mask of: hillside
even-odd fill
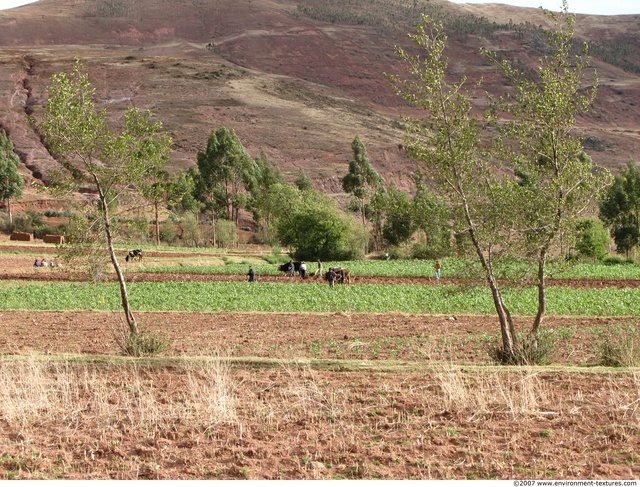
[[[488,92],[499,93],[504,87],[478,54],[478,47],[490,47],[527,65],[541,55],[540,33],[534,26],[546,20],[539,10],[493,5],[456,5],[444,0],[352,0],[341,2],[313,0],[44,0],[0,13],[0,124],[9,134],[25,165],[25,177],[45,180],[54,163],[27,122],[27,115],[39,116],[50,75],[68,69],[76,56],[85,62],[101,102],[116,118],[127,105],[152,110],[174,139],[173,171],[191,166],[211,131],[224,125],[235,129],[252,156],[262,149],[290,180],[303,168],[314,180],[316,187],[336,196],[341,192],[339,179],[346,173],[353,137],[359,133],[375,166],[389,182],[405,185],[413,164],[403,153],[399,115],[411,111],[393,92],[384,74],[399,70],[392,46],[401,44],[410,48],[406,34],[423,11],[445,20],[450,36],[449,54],[452,71],[474,79],[484,75]],[[598,70],[600,85],[597,100],[588,116],[579,119],[579,132],[585,137],[586,148],[596,163],[615,169],[640,153],[640,35],[637,29],[640,16],[603,17],[579,15],[576,30],[579,37],[592,43],[593,65]]]

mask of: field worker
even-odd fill
[[[254,282],[256,281],[255,276],[255,272],[252,266],[250,266],[248,274],[248,281],[250,282]]]
[[[440,260],[436,259],[435,264],[435,275],[436,279],[440,279],[441,269],[441,265]]]
[[[320,260],[318,260],[318,269],[316,273],[316,277],[322,277],[323,273],[322,266],[322,264]]]
[[[306,277],[306,269],[307,271],[306,263],[303,261],[302,261],[299,268],[300,275],[304,280]]]

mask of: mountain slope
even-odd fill
[[[411,112],[393,92],[384,74],[399,71],[392,47],[398,43],[411,49],[406,34],[423,11],[444,20],[450,35],[448,54],[454,74],[487,79],[486,90],[495,94],[505,89],[477,52],[480,46],[498,50],[507,57],[519,58],[525,67],[542,54],[544,46],[535,24],[547,22],[538,10],[492,5],[456,5],[443,0],[347,0],[340,2],[309,0],[41,0],[37,3],[0,13],[0,125],[8,131],[32,178],[45,179],[53,164],[38,137],[27,123],[27,114],[39,117],[51,74],[68,69],[76,56],[84,61],[101,102],[117,118],[128,105],[152,109],[175,140],[174,171],[194,164],[197,151],[204,149],[209,133],[222,125],[234,128],[253,156],[262,149],[290,180],[303,168],[314,179],[316,187],[334,195],[341,192],[339,180],[347,169],[351,140],[359,133],[375,166],[388,181],[404,186],[414,164],[403,154],[399,115]],[[591,41],[598,57],[592,63],[598,70],[601,87],[592,111],[578,122],[587,149],[595,162],[614,169],[640,153],[640,114],[636,104],[640,98],[640,35],[637,28],[640,16],[579,16],[576,29],[580,38]]]

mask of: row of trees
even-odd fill
[[[196,245],[202,242],[202,233],[196,215],[211,216],[212,241],[225,245],[237,242],[238,216],[242,208],[251,211],[263,241],[273,245],[286,245],[294,248],[298,257],[308,259],[316,257],[326,259],[355,258],[369,250],[380,251],[414,242],[410,251],[398,254],[424,258],[442,257],[451,253],[451,215],[442,200],[431,193],[420,174],[416,174],[413,196],[392,186],[387,188],[384,180],[370,162],[363,142],[356,136],[352,143],[353,157],[342,181],[344,191],[352,196],[347,209],[359,216],[360,225],[339,212],[332,201],[314,193],[312,180],[301,169],[294,186],[286,183],[276,167],[271,164],[263,152],[254,160],[247,153],[234,132],[224,127],[211,134],[205,152],[199,153],[196,167],[172,177],[164,168],[156,171],[140,188],[142,195],[154,212],[156,246],[160,243],[161,234],[169,242],[177,237],[173,217],[161,225],[160,212],[170,208],[179,214],[185,243]],[[588,218],[578,222],[575,249],[578,254],[598,258],[605,257],[611,240],[603,223],[610,229],[619,253],[629,254],[640,243],[640,175],[635,161],[630,161],[620,172],[600,203],[600,219]],[[19,160],[9,139],[4,132],[0,132],[0,199],[7,203],[10,227],[14,224],[10,200],[21,198],[24,182],[18,171]],[[145,235],[146,224],[144,218],[140,224],[140,235]],[[295,216],[295,222],[282,219],[282,215]],[[302,213],[293,214],[293,209],[299,209]]]
[[[234,131],[223,127],[213,132],[208,139],[206,151],[197,154],[197,167],[189,170],[188,177],[193,183],[193,191],[187,198],[198,210],[210,215],[213,229],[218,219],[223,218],[237,223],[241,209],[250,211],[264,241],[269,244],[276,244],[292,247],[295,258],[306,259],[348,259],[360,257],[371,248],[380,250],[390,245],[398,245],[408,241],[418,229],[422,230],[432,252],[443,252],[450,241],[447,226],[448,216],[443,203],[428,193],[424,184],[418,180],[418,191],[412,200],[408,194],[393,187],[387,187],[383,179],[370,163],[365,146],[357,135],[352,142],[353,158],[342,181],[344,191],[352,196],[348,209],[360,216],[360,222],[339,210],[334,201],[323,194],[313,190],[312,182],[301,169],[294,185],[286,183],[277,168],[271,164],[264,153],[254,159],[249,156]]]

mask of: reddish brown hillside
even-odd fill
[[[124,106],[150,107],[174,138],[174,170],[192,165],[211,131],[221,126],[234,127],[252,155],[263,149],[291,180],[301,167],[316,180],[316,186],[333,195],[341,192],[339,180],[344,174],[351,154],[350,141],[359,133],[373,163],[390,181],[403,186],[413,165],[402,152],[403,133],[397,118],[409,109],[395,96],[384,74],[398,69],[392,46],[407,43],[407,32],[422,10],[439,15],[452,25],[448,53],[453,73],[488,79],[487,89],[495,94],[505,88],[478,54],[478,47],[488,47],[531,64],[540,54],[540,39],[535,33],[515,34],[517,23],[543,21],[540,11],[492,5],[456,5],[443,0],[425,2],[362,0],[335,5],[318,0],[196,0],[188,2],[157,0],[41,0],[34,4],[0,12],[0,125],[8,131],[25,164],[26,176],[45,179],[53,163],[26,119],[29,113],[38,118],[50,75],[68,69],[76,56],[85,62],[100,99],[116,118]],[[640,65],[640,36],[637,31],[638,16],[603,17],[579,15],[576,33],[585,39],[599,42],[606,53],[618,47],[619,62],[612,64],[603,56],[593,59],[602,86],[592,112],[579,120],[579,129],[586,139],[586,147],[596,162],[615,169],[640,153],[640,75],[632,69]]]

